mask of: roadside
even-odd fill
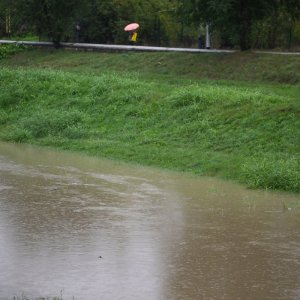
[[[209,49],[184,48],[166,47],[141,46],[116,45],[101,44],[79,43],[61,43],[61,48],[88,49],[95,50],[126,51],[131,51],[154,52],[174,52],[197,53],[234,53],[239,51],[233,50]],[[44,47],[50,47],[50,48],[54,47],[54,44],[50,42],[21,41],[11,40],[0,40],[0,44],[12,44],[29,46]],[[252,50],[253,53],[269,54],[292,55],[300,55],[300,52],[267,51],[261,50]]]
[[[207,49],[185,48],[162,47],[142,46],[120,45],[97,44],[83,43],[61,43],[61,48],[67,48],[84,49],[99,50],[122,51],[132,51],[155,52],[175,52],[198,53],[234,53],[236,50],[227,50]],[[53,48],[54,44],[50,42],[44,42],[22,41],[4,40],[0,40],[0,44],[11,44],[31,46],[42,47],[48,47]]]

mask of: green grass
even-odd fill
[[[170,83],[181,84],[183,80],[187,81],[203,79],[248,81],[252,83],[275,83],[300,84],[300,56],[275,55],[252,53],[217,54],[201,53],[203,54],[173,53],[161,53],[157,52],[151,53],[107,53],[57,50],[43,50],[20,53],[9,60],[2,61],[1,65],[30,67],[51,68],[71,71],[80,73],[85,72],[89,74],[100,74],[104,71],[109,71],[137,73],[144,78],[148,80],[156,80],[161,79]]]
[[[6,44],[0,44],[0,60],[11,56],[15,54],[20,52],[24,52],[24,50],[26,50],[30,48],[30,47],[22,45]]]
[[[273,56],[242,54],[228,56],[149,53],[91,53],[64,51],[32,51],[21,53],[1,62],[0,83],[0,138],[7,141],[37,144],[80,152],[175,170],[232,179],[244,183],[249,187],[300,192],[300,131],[299,75],[294,68],[289,78],[284,71],[276,76],[270,76],[277,63],[283,71],[285,66]],[[263,71],[266,61],[270,61],[269,76],[249,71],[251,65],[248,60],[254,62]],[[244,70],[237,74],[237,57],[245,63]],[[163,67],[157,63],[158,58],[166,63]],[[230,69],[230,60],[236,65]]]
[[[2,37],[3,40],[21,41],[38,41],[39,39],[39,37],[31,33],[28,33],[24,35],[10,36]]]

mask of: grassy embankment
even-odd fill
[[[252,187],[300,192],[300,88],[300,58],[296,56],[283,56],[256,54],[200,54],[156,53],[89,53],[85,52],[33,50],[21,53],[0,61],[0,140],[29,143],[56,147],[101,156],[182,171],[233,179]]]

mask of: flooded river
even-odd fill
[[[273,299],[300,299],[300,220],[299,195],[261,191],[252,191],[235,184],[210,178],[199,178],[77,155],[46,150],[25,146],[0,143],[0,299],[13,299],[61,296],[65,299],[102,299],[106,300],[125,299],[148,299],[152,300],[179,299]]]

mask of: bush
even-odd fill
[[[4,44],[0,45],[0,59],[6,58],[7,57],[11,55],[13,55],[19,52],[23,51],[27,49],[29,49],[29,47],[27,46],[16,44]]]
[[[26,129],[15,126],[11,126],[13,127],[10,127],[6,134],[5,133],[1,135],[1,138],[6,141],[21,143],[25,143],[32,138],[32,137],[31,133],[27,130]]]
[[[248,159],[242,166],[242,176],[243,180],[249,187],[254,188],[273,189],[290,191],[289,190],[300,192],[300,160],[293,157],[291,158],[278,158],[274,156],[269,155],[261,158],[257,157]]]

